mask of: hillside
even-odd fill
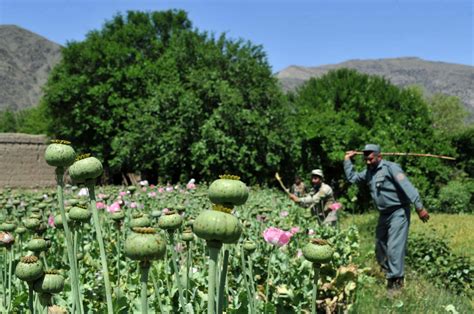
[[[395,58],[393,59],[365,60],[352,60],[337,64],[312,67],[291,66],[276,74],[284,90],[293,90],[312,77],[319,77],[331,70],[344,67],[352,68],[364,73],[384,76],[397,86],[418,85],[423,86],[427,94],[442,93],[459,97],[471,113],[471,120],[474,120],[474,67],[466,65],[427,61],[417,58]],[[25,29],[12,25],[0,25],[0,110],[7,108],[18,110],[38,105],[41,95],[41,90],[51,69],[61,60],[61,46]]]
[[[15,110],[22,109],[37,105],[40,99],[42,86],[46,83],[48,74],[51,70],[59,61],[61,57],[61,46],[22,28],[12,25],[0,25],[0,110],[8,108]]]
[[[472,66],[440,62],[427,61],[417,58],[412,57],[408,58],[381,59],[375,60],[352,60],[337,64],[314,67],[310,67],[290,66],[276,74],[284,90],[293,90],[312,77],[319,77],[331,70],[342,68],[351,68],[367,74],[383,76],[390,80],[394,84],[401,87],[412,85],[418,85],[423,87],[428,95],[435,93],[441,93],[459,97],[470,112],[472,118],[474,115],[474,67]]]

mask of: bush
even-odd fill
[[[469,261],[469,257],[458,256],[452,253],[446,241],[446,240],[431,235],[423,234],[411,234],[408,240],[407,263],[422,275],[426,277],[439,287],[446,288],[462,295],[470,296],[473,292],[473,288],[474,268]]]
[[[444,212],[451,213],[459,213],[472,212],[473,210],[471,202],[473,186],[473,180],[455,180],[450,182],[446,185],[441,188],[439,196],[439,202],[440,210]]]

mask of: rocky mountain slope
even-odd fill
[[[61,46],[29,31],[13,25],[0,25],[0,110],[8,108],[15,110],[22,109],[37,105],[40,98],[42,86],[46,83],[48,74],[51,70],[59,61],[61,57]]]

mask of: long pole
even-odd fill
[[[383,152],[380,154],[388,156],[405,156],[424,157],[428,157],[444,159],[449,160],[456,160],[456,158],[448,156],[431,154],[419,153],[413,153],[393,152]],[[365,153],[358,151],[355,153],[358,155],[362,155]]]

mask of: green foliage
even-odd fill
[[[0,132],[20,133],[33,134],[42,134],[46,133],[47,128],[49,124],[49,120],[45,110],[46,108],[40,105],[41,106],[28,108],[18,111],[14,111],[10,109],[7,109],[3,111],[0,111]]]
[[[447,136],[452,136],[466,129],[467,125],[466,120],[469,114],[458,97],[441,94],[436,94],[428,99],[428,104],[433,123],[433,127],[440,133]]]
[[[18,126],[16,115],[14,111],[10,109],[7,109],[3,111],[0,111],[0,132],[16,132],[18,127],[17,124]]]
[[[473,212],[474,210],[472,202],[472,198],[474,193],[474,180],[470,179],[459,179],[451,181],[440,189],[439,198],[439,206],[441,211],[449,213],[462,213]]]
[[[383,151],[404,152],[433,153],[451,155],[455,153],[447,139],[434,137],[428,108],[419,91],[415,88],[399,89],[381,77],[365,75],[352,70],[342,69],[336,71],[332,71],[320,78],[310,80],[297,91],[290,99],[297,111],[293,119],[301,138],[302,152],[302,166],[306,169],[311,169],[319,166],[323,167],[328,178],[333,178],[337,192],[344,194],[348,188],[341,165],[345,150],[360,149],[366,143],[379,143]],[[438,159],[428,158],[386,157],[400,164],[408,174],[412,182],[418,189],[423,197],[427,195],[435,195],[436,191],[432,186],[446,182],[450,167]],[[371,202],[367,193],[359,193],[356,203],[345,205],[356,206],[359,211],[370,206]],[[361,159],[356,161],[356,166],[360,171],[364,166]]]
[[[457,293],[468,296],[473,294],[473,288],[474,268],[469,261],[470,258],[453,255],[446,242],[446,241],[433,235],[421,234],[414,234],[409,237],[407,255],[407,262],[420,273],[427,277],[441,287],[445,287]]]
[[[465,129],[462,133],[456,134],[453,138],[453,142],[459,155],[457,159],[457,164],[459,168],[463,170],[472,178],[474,178],[474,126],[470,126],[472,127]]]
[[[157,176],[174,181],[191,176],[211,180],[224,171],[236,173],[245,177],[248,182],[262,182],[280,165],[286,162],[291,143],[287,134],[282,111],[283,97],[272,74],[262,48],[247,42],[229,40],[223,35],[217,38],[193,29],[185,12],[181,11],[150,12],[128,12],[126,16],[118,15],[111,21],[107,22],[102,30],[90,32],[85,41],[69,43],[63,50],[63,60],[54,70],[46,88],[45,100],[53,116],[50,132],[62,138],[70,139],[81,150],[90,151],[103,160],[113,174],[140,170],[144,176],[153,179]]]

